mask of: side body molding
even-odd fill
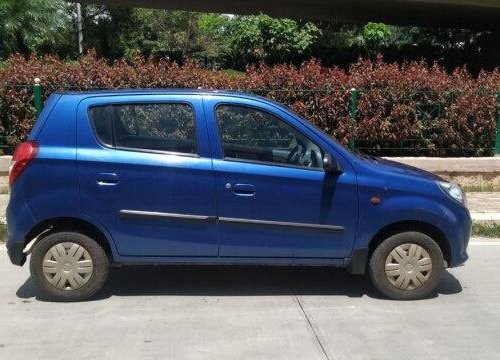
[[[121,218],[132,217],[142,217],[161,218],[170,219],[189,220],[208,221],[212,222],[215,221],[227,223],[239,223],[261,225],[284,227],[304,228],[330,231],[337,232],[341,232],[346,229],[342,226],[305,223],[273,221],[253,219],[222,217],[209,216],[203,215],[183,214],[177,213],[155,212],[123,209],[118,212]]]

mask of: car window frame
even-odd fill
[[[319,148],[323,156],[326,152],[323,147],[319,145],[303,132],[280,116],[273,112],[258,106],[247,104],[234,103],[229,101],[223,101],[216,103],[213,107],[213,117],[218,138],[217,138],[223,161],[236,162],[280,167],[320,172],[325,172],[323,167],[314,168],[310,167],[281,163],[268,162],[248,159],[234,158],[225,156],[220,127],[217,115],[217,109],[221,106],[231,106],[243,108],[247,108],[263,112],[272,116],[285,123]]]
[[[92,130],[94,138],[101,147],[113,150],[117,150],[134,152],[158,154],[182,156],[196,158],[200,158],[199,135],[197,113],[194,105],[188,101],[171,101],[167,100],[161,101],[148,101],[142,100],[140,101],[121,101],[92,104],[87,107],[86,114]],[[195,153],[189,153],[170,151],[136,148],[120,146],[116,146],[116,130],[114,120],[112,126],[112,140],[113,144],[109,145],[102,142],[97,133],[94,122],[91,118],[90,111],[92,108],[99,107],[125,105],[154,105],[157,104],[171,104],[188,105],[193,112],[194,117],[195,137]]]

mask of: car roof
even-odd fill
[[[54,91],[51,95],[55,94],[59,95],[76,97],[79,100],[89,97],[129,95],[211,95],[225,96],[235,98],[261,101],[272,105],[283,110],[290,110],[287,106],[275,100],[251,93],[250,90],[227,90],[205,89],[199,88],[195,89],[185,88],[125,88],[123,89],[100,89],[77,91],[73,90],[61,91]]]
[[[198,89],[180,88],[128,88],[126,89],[109,89],[87,90],[77,91],[73,90],[63,91],[56,91],[52,93],[54,94],[82,96],[101,96],[124,95],[149,95],[147,94],[156,95],[164,94],[166,95],[170,94],[175,95],[183,94],[190,95],[212,95],[235,96],[245,98],[263,99],[270,100],[263,97],[241,90],[219,90],[196,88]]]

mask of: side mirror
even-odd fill
[[[323,168],[326,173],[331,174],[339,174],[343,172],[342,168],[338,161],[329,154],[325,153],[323,157]]]

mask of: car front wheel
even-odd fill
[[[415,232],[404,232],[392,236],[381,242],[372,254],[369,265],[369,274],[376,288],[386,297],[397,300],[415,300],[425,298],[435,292],[444,271],[444,261],[442,252],[438,244],[431,238],[423,233]]]
[[[31,256],[30,267],[31,274],[34,281],[44,298],[57,301],[77,301],[89,298],[102,288],[106,280],[109,266],[108,259],[102,247],[94,240],[86,235],[75,232],[57,232],[48,235],[38,241],[34,248]]]

